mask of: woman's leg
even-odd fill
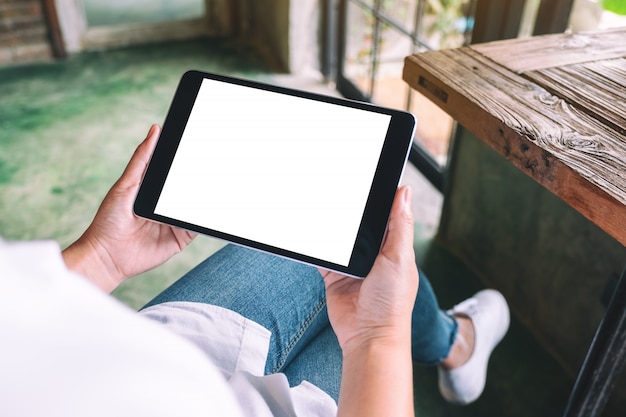
[[[413,358],[415,362],[427,365],[437,364],[449,354],[457,333],[458,327],[456,319],[439,309],[438,303],[430,283],[425,275],[420,270],[420,285],[413,313],[412,336],[412,348]],[[322,389],[337,400],[341,381],[342,357],[342,352],[336,337],[331,327],[327,326],[296,356],[289,363],[283,370],[291,384],[295,385],[304,380],[312,383]]]
[[[293,357],[329,324],[326,308],[325,290],[322,278],[316,268],[257,251],[233,245],[227,245],[189,272],[151,301],[147,306],[171,301],[183,301],[198,302],[220,306],[236,312],[249,319],[263,326],[272,332],[266,368],[266,374],[280,372]]]
[[[260,324],[272,332],[266,369],[266,373],[282,372],[298,354],[324,330],[325,335],[307,351],[325,353],[322,348],[334,335],[329,327],[323,280],[315,268],[261,252],[233,245],[228,245],[200,264],[151,301],[147,306],[170,301],[191,301],[217,305],[234,311]],[[448,355],[457,331],[457,323],[451,316],[440,310],[433,290],[426,276],[420,270],[420,285],[413,313],[412,340],[413,361],[424,364],[437,364]],[[302,357],[298,362],[288,367],[292,375],[303,374],[297,368],[304,363]],[[333,361],[319,361],[320,364],[328,364]],[[337,352],[338,345],[329,349]]]
[[[454,317],[440,309],[435,293],[425,274],[420,270],[420,277],[419,288],[412,316],[412,353],[413,361],[425,365],[434,365],[439,363],[448,356],[456,337],[458,329],[458,322]]]
[[[290,361],[283,371],[292,385],[297,385],[306,380],[324,391],[337,401],[338,399],[341,380],[342,366],[342,352],[335,334],[331,327],[327,326],[296,356]]]

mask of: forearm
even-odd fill
[[[342,417],[349,416],[365,417],[370,416],[414,416],[413,391],[413,381],[412,362],[409,342],[395,343],[374,343],[344,350],[343,373],[339,401],[339,409],[338,416]]]

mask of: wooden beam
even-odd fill
[[[43,0],[43,9],[48,27],[53,55],[57,58],[63,58],[67,57],[67,52],[62,34],[55,2],[55,0]]]
[[[597,61],[621,58],[625,56],[626,32],[623,28],[614,28],[599,32],[595,31],[575,33],[565,37],[559,34],[546,35],[541,38],[541,42],[537,42],[531,38],[522,38],[501,42],[492,42],[479,45],[472,45],[473,49],[494,60],[514,72],[519,74],[529,71]]]

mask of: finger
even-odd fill
[[[320,272],[322,276],[326,289],[327,289],[332,285],[337,282],[342,280],[347,277],[343,275],[338,273],[326,270],[320,269],[318,269]]]
[[[123,183],[127,186],[133,186],[138,185],[144,174],[160,133],[160,129],[158,125],[154,124],[151,127],[146,137],[136,149],[119,181]]]
[[[386,240],[382,248],[382,252],[385,256],[393,261],[401,261],[398,257],[406,253],[412,253],[414,229],[414,221],[411,207],[412,189],[408,186],[404,186],[399,188],[396,194],[390,215]]]
[[[412,189],[408,186],[402,186],[396,193],[390,216],[387,234],[381,250],[382,254],[393,262],[399,262],[401,254],[406,253],[414,257],[413,250],[413,245],[414,223],[411,205]],[[318,270],[322,276],[327,289],[333,284],[346,278],[344,275],[329,271],[319,267]]]

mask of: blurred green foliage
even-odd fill
[[[604,9],[620,15],[626,15],[626,0],[602,0],[602,5]]]

